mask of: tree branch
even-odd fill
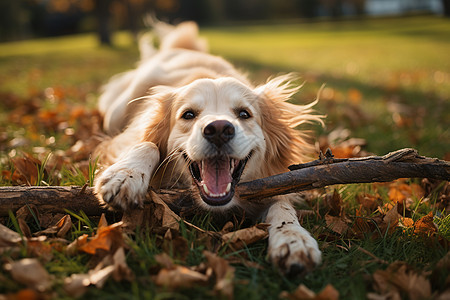
[[[285,194],[324,187],[329,185],[357,183],[386,182],[401,178],[427,178],[450,181],[450,163],[436,159],[420,156],[415,149],[402,149],[383,156],[375,156],[359,158],[341,159],[334,159],[330,151],[320,156],[318,160],[304,164],[291,166],[289,172],[247,182],[240,183],[236,189],[236,194],[240,197],[249,201],[263,205],[270,203],[270,197]],[[38,206],[41,212],[62,212],[66,209],[76,211],[82,210],[88,215],[98,215],[107,210],[99,206],[91,187],[54,187],[0,187],[0,216],[7,216],[9,210],[14,212],[19,208],[27,204],[33,204]],[[190,190],[162,190],[157,192],[168,198],[175,199],[182,197],[193,197]]]

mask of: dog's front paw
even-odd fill
[[[319,249],[317,241],[306,230],[299,226],[284,223],[280,226],[272,229],[269,236],[269,245],[268,254],[271,261],[283,274],[290,276],[300,275],[311,270],[321,262],[321,253]]]
[[[118,164],[111,166],[104,171],[96,181],[95,186],[95,191],[101,204],[106,204],[112,207],[126,210],[130,208],[142,207],[144,198],[147,193],[149,182],[149,175],[143,172],[126,168]]]

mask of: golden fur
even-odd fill
[[[305,162],[313,149],[304,132],[297,130],[297,126],[312,122],[321,122],[321,116],[313,114],[312,107],[315,103],[303,106],[287,102],[301,88],[292,84],[294,76],[290,74],[276,77],[257,87],[253,86],[246,77],[224,59],[206,53],[206,43],[198,37],[198,30],[195,24],[190,22],[180,24],[176,27],[157,22],[155,27],[160,36],[160,50],[154,49],[145,37],[141,42],[141,61],[135,69],[114,77],[106,86],[100,99],[99,108],[105,117],[104,128],[111,135],[96,150],[105,169],[97,178],[95,186],[100,202],[123,209],[141,205],[148,188],[193,187],[198,190],[194,205],[198,207],[216,212],[225,212],[237,207],[244,210],[246,214],[264,219],[272,224],[270,229],[269,248],[271,259],[285,272],[289,272],[301,265],[305,267],[320,263],[320,252],[315,241],[299,224],[291,204],[292,196],[274,197],[275,204],[262,212],[234,195],[234,188],[238,181],[248,181],[288,171],[288,165]]]

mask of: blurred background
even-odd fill
[[[102,44],[111,44],[111,32],[120,29],[129,29],[134,36],[142,26],[143,15],[152,13],[162,20],[175,23],[185,20],[194,20],[203,25],[227,25],[244,21],[256,21],[271,22],[299,18],[311,20],[348,18],[352,17],[398,15],[425,13],[450,16],[450,0],[248,0],[244,1],[238,0],[13,0],[0,0],[0,41],[6,41],[24,39],[33,37],[54,36],[96,31]]]

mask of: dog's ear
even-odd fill
[[[173,89],[166,87],[158,86],[150,90],[150,95],[147,100],[150,104],[148,109],[151,109],[151,118],[144,119],[143,122],[147,122],[150,120],[146,125],[144,137],[144,141],[149,141],[155,143],[159,149],[161,160],[166,157],[168,150],[168,140],[171,128],[172,103],[175,96],[175,92]]]
[[[277,173],[286,171],[287,166],[291,164],[303,162],[309,158],[314,149],[311,142],[306,142],[307,135],[305,131],[299,131],[295,129],[299,125],[307,123],[318,122],[323,124],[322,120],[322,116],[313,114],[313,107],[316,101],[308,105],[301,106],[287,102],[301,87],[292,84],[294,74],[287,74],[271,79],[266,84],[256,88],[255,92],[259,95],[262,120],[262,127],[265,137],[267,146],[266,159],[267,165],[271,166],[275,170],[269,172]]]

